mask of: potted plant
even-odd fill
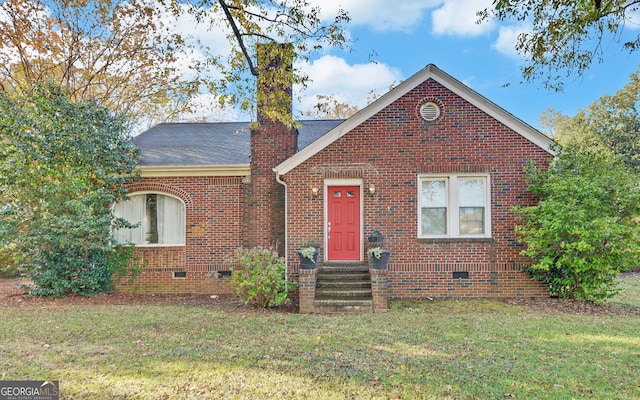
[[[371,262],[372,268],[377,269],[387,269],[388,262],[390,254],[390,251],[379,247],[373,247],[368,250],[369,257]]]
[[[316,247],[312,246],[308,246],[302,248],[297,251],[300,259],[300,265],[301,269],[313,269],[316,267],[318,255],[318,251]]]

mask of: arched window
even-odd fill
[[[118,203],[114,206],[114,213],[116,217],[120,217],[137,226],[136,228],[115,230],[114,235],[117,242],[123,244],[129,243],[139,245],[180,245],[185,244],[185,207],[183,202],[178,198],[159,193],[139,193],[130,196],[129,200]]]

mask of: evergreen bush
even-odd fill
[[[515,228],[526,248],[523,253],[535,261],[527,271],[534,279],[547,283],[549,292],[562,298],[572,298],[600,303],[616,294],[615,279],[621,271],[628,271],[637,267],[640,253],[640,234],[638,218],[640,214],[640,189],[636,175],[623,163],[605,152],[567,147],[562,149],[546,171],[534,168],[529,169],[530,189],[541,199],[537,205],[515,209],[523,222]]]

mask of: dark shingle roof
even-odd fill
[[[250,134],[248,122],[216,122],[214,123],[164,123],[155,126],[134,138],[134,142],[141,150],[139,166],[184,166],[229,165],[248,164],[250,160]],[[312,120],[301,121],[298,130],[298,144],[299,150],[305,147],[340,124],[343,120]]]

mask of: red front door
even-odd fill
[[[329,261],[334,261],[361,260],[361,255],[360,210],[360,186],[328,186],[327,191],[327,246],[328,250],[327,257]]]

